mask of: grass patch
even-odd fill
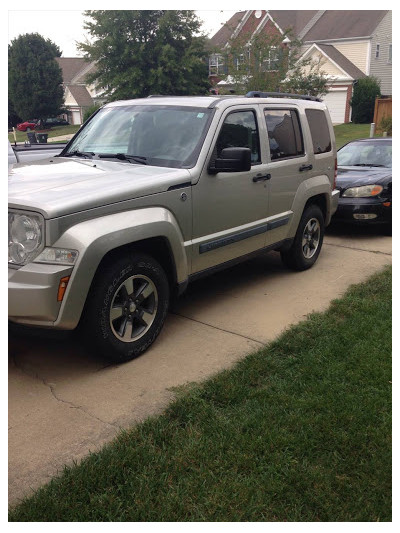
[[[370,133],[370,124],[358,124],[348,123],[334,126],[334,129],[336,141],[336,148],[338,149],[345,144],[350,141],[357,139],[364,138],[368,138]],[[375,135],[376,138],[381,135]]]
[[[204,383],[184,389],[163,415],[152,418],[122,434],[113,442],[73,467],[66,467],[61,475],[10,512],[10,521],[391,521],[391,270],[387,269],[361,285],[352,287],[342,299],[334,301],[327,312],[313,314],[305,321],[291,328],[267,347],[245,358],[232,369],[223,372]]]
[[[49,142],[51,138],[65,135],[74,134],[79,130],[80,126],[78,125],[69,125],[67,126],[55,126],[50,129],[34,130],[34,132],[39,133],[47,133]],[[23,142],[28,140],[27,132],[21,132],[16,129],[16,134],[17,142]],[[11,143],[14,143],[14,138],[13,133],[8,133],[8,138]]]

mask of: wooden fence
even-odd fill
[[[375,103],[374,116],[373,121],[376,125],[377,130],[378,129],[382,119],[385,117],[388,118],[392,116],[392,98],[376,98]]]

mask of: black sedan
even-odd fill
[[[386,229],[391,229],[392,217],[392,138],[370,138],[352,141],[342,147],[337,153],[338,167],[337,183],[336,188],[340,190],[338,209],[334,217],[334,221],[368,224],[384,224]]]

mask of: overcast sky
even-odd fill
[[[22,34],[36,32],[46,38],[50,39],[60,47],[63,57],[73,57],[81,54],[77,50],[75,45],[76,41],[83,41],[85,38],[85,32],[83,28],[84,18],[82,11],[78,10],[32,10],[32,5],[27,4],[27,10],[8,10],[8,37],[9,41],[17,37]],[[234,14],[236,10],[198,10],[197,13],[200,19],[204,21],[203,28],[204,32],[212,36],[221,26],[225,22]],[[97,9],[100,9],[99,5],[95,5]],[[44,2],[39,2],[42,7]],[[16,5],[20,6],[20,1]]]
[[[39,0],[35,3],[30,0],[18,0],[8,12],[8,42],[22,34],[36,32],[49,39],[59,46],[64,57],[73,57],[79,55],[74,42],[85,40],[85,32],[83,28],[84,19],[83,14],[83,9],[130,9],[139,7],[133,1],[114,0],[111,6],[109,1],[103,0],[90,1],[86,0],[67,0],[56,3],[52,0]],[[204,22],[203,31],[211,37],[236,11],[243,10],[247,8],[258,9],[274,8],[295,9],[299,7],[295,0],[285,0],[283,7],[271,2],[266,5],[257,0],[250,7],[242,0],[218,0],[218,2],[210,0],[179,2],[175,0],[147,0],[146,9],[194,9]],[[303,0],[302,9],[317,9],[328,7],[321,4],[320,0]],[[380,9],[374,0],[363,0],[362,6],[358,1],[355,6],[365,9]],[[336,0],[335,9],[344,9],[349,8],[348,0]],[[385,0],[385,9],[391,9],[394,0]],[[63,9],[54,9],[55,5],[69,6],[69,10]],[[219,9],[215,9],[217,5]]]

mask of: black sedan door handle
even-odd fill
[[[302,165],[299,169],[300,172],[310,170],[313,168],[312,164],[308,165]]]
[[[263,181],[267,181],[267,180],[271,179],[271,174],[261,175],[263,174],[258,174],[252,178],[253,182]]]

